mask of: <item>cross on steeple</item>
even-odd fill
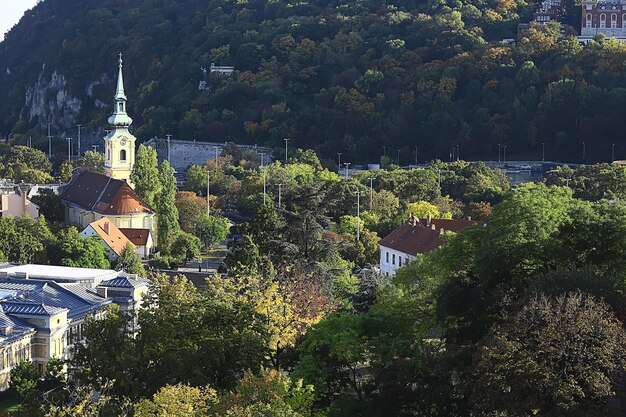
[[[123,55],[120,51],[119,56],[119,64],[121,68],[123,61],[122,56],[123,58]]]

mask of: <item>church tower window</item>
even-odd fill
[[[126,161],[126,150],[122,149],[120,152],[120,160],[122,161]]]

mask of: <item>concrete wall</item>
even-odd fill
[[[216,152],[220,156],[226,143],[177,140],[171,139],[169,142],[169,164],[182,176],[190,165],[202,165],[208,160],[214,160]],[[161,138],[153,138],[143,144],[150,146],[156,150],[159,162],[160,163],[165,160],[168,160],[168,140]],[[265,153],[271,157],[272,153],[271,149],[264,147],[259,147],[252,145],[237,145],[244,149],[255,149],[260,153]]]

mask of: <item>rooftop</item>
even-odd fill
[[[72,281],[91,280],[95,278],[106,279],[112,279],[120,273],[114,270],[106,269],[80,268],[76,267],[58,266],[33,264],[19,265],[6,264],[0,266],[0,278],[2,275],[9,276],[22,276],[28,273],[28,278]]]

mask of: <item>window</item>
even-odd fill
[[[400,266],[401,268],[402,264],[402,258],[400,255],[398,258],[398,266]]]
[[[395,264],[396,255],[394,254],[392,254],[392,265],[396,265]]]
[[[612,14],[611,17],[611,28],[617,28],[617,14]]]
[[[122,149],[120,152],[120,160],[122,161],[126,161],[126,150]]]
[[[408,264],[409,263],[409,259],[407,256],[405,259],[405,264]]]
[[[124,112],[124,105],[123,103],[119,103],[119,110],[120,112]]]
[[[586,16],[586,26],[587,28],[591,28],[592,26],[592,16],[589,12]]]
[[[605,14],[601,14],[600,17],[600,28],[606,28],[606,16]]]
[[[389,263],[389,252],[386,252],[386,263]]]

